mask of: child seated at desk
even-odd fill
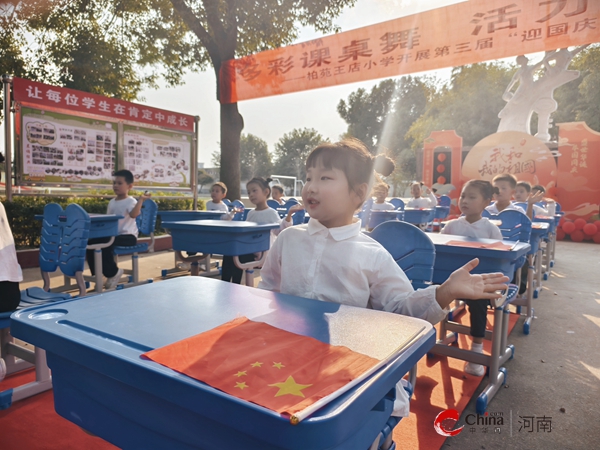
[[[271,189],[268,183],[273,180],[269,178],[255,177],[249,181],[246,185],[250,202],[255,205],[255,209],[251,210],[247,216],[246,221],[253,222],[260,224],[267,224],[276,223],[280,224],[280,229],[271,230],[271,246],[273,243],[274,237],[278,235],[281,230],[292,225],[292,216],[295,212],[303,209],[302,205],[298,204],[289,209],[286,218],[282,221],[277,211],[267,205],[267,200],[271,194]],[[222,275],[221,280],[240,284],[242,279],[243,271],[235,265],[233,256],[223,256]],[[238,255],[240,263],[244,263],[254,261],[257,255],[253,254]],[[222,219],[231,219],[228,215]]]
[[[140,215],[143,202],[151,196],[145,193],[140,196],[138,200],[128,195],[129,191],[133,188],[134,176],[128,169],[115,172],[113,179],[113,190],[117,197],[110,200],[107,210],[107,214],[113,214],[123,216],[118,223],[118,234],[111,245],[102,249],[102,271],[107,280],[104,288],[109,289],[113,288],[117,285],[124,273],[123,269],[118,267],[113,256],[113,248],[116,246],[133,246],[137,244],[138,228],[135,218]],[[86,257],[92,276],[95,272],[94,251],[89,249],[86,253]],[[111,238],[89,239],[88,245],[108,242]]]
[[[548,210],[545,209],[535,204],[543,199],[543,193],[538,190],[534,192],[530,183],[526,181],[519,181],[516,186],[514,197],[516,202],[525,202],[528,203],[527,214],[530,219],[538,215],[548,215]]]
[[[1,202],[0,205],[0,312],[6,312],[15,310],[19,305],[21,297],[19,282],[23,281],[22,271],[17,259],[15,244],[13,236],[10,228],[4,206]],[[0,373],[0,380],[3,378]]]
[[[395,206],[391,203],[385,201],[389,192],[389,186],[385,183],[381,182],[376,185],[373,189],[372,193],[375,197],[375,203],[374,201],[371,207],[371,210],[396,210]]]
[[[227,191],[227,186],[222,182],[216,182],[211,188],[210,194],[211,200],[206,203],[206,211],[222,211],[226,213],[230,212],[227,206],[222,200],[226,197]]]
[[[464,215],[448,222],[441,232],[443,234],[457,235],[476,238],[496,239],[501,241],[503,237],[499,228],[481,215],[486,206],[490,204],[493,194],[493,187],[488,181],[478,180],[471,180],[464,185],[459,201],[459,208]],[[486,300],[464,300],[469,307],[470,319],[470,334],[472,338],[471,351],[482,353],[487,321],[487,308],[490,302]],[[481,376],[485,375],[485,366],[466,361],[464,371],[472,375]]]
[[[410,208],[434,208],[438,203],[437,197],[435,195],[423,182],[414,182],[411,186],[411,193],[414,197],[410,200],[409,200],[406,206]],[[422,197],[424,187],[430,192],[426,197]]]
[[[284,188],[280,185],[273,185],[272,188],[272,196],[275,201],[281,205],[285,205],[285,200],[283,199],[284,193]]]
[[[307,178],[302,193],[303,202],[311,217],[309,223],[288,228],[280,234],[267,256],[261,272],[259,288],[312,299],[409,315],[436,323],[446,316],[448,306],[455,298],[484,299],[500,298],[497,290],[504,289],[508,278],[500,274],[472,275],[468,272],[479,264],[475,259],[456,271],[441,285],[415,291],[407,277],[385,248],[361,232],[361,222],[353,216],[361,207],[369,193],[374,174],[374,159],[361,141],[352,139],[334,143],[325,143],[316,147],[308,157],[306,165]],[[394,415],[408,416],[408,396],[403,389],[397,387]]]
[[[516,189],[517,181],[516,177],[511,174],[502,174],[494,177],[492,183],[495,189],[494,196],[495,202],[485,208],[491,215],[497,215],[504,210],[517,210],[523,213],[526,213],[522,208],[512,203],[512,199]]]

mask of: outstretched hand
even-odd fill
[[[469,273],[479,264],[479,260],[475,258],[460,268],[453,272],[450,276],[438,289],[436,294],[436,298],[441,307],[446,308],[453,299],[470,299],[474,300],[483,299],[496,299],[502,297],[501,293],[497,292],[505,289],[509,278],[501,273],[475,274]]]
[[[543,200],[544,196],[544,192],[538,191],[538,192],[534,194],[532,193],[529,195],[527,200],[528,204],[534,204]]]

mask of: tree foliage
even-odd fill
[[[306,174],[305,169],[306,160],[311,151],[319,144],[325,141],[323,137],[314,129],[305,128],[303,129],[295,129],[290,132],[285,134],[275,145],[275,155],[274,172],[280,175],[294,176],[301,180],[305,179]]]
[[[204,185],[208,185],[214,182],[214,178],[208,174],[205,170],[201,169],[198,172],[198,177],[197,181],[198,187],[198,191],[201,192]]]
[[[153,86],[159,77],[171,85],[179,83],[186,68],[196,70],[212,67],[217,77],[216,97],[219,97],[220,65],[227,60],[291,43],[297,37],[300,26],[313,26],[317,31],[326,32],[335,30],[332,19],[340,14],[344,7],[353,5],[356,0],[263,0],[254,2],[235,0],[41,0],[17,1],[7,1],[6,15],[17,38],[0,40],[4,53],[20,49],[13,59],[15,68],[21,60],[34,76],[29,78],[129,100],[135,99],[144,85]],[[236,199],[240,193],[240,137],[244,122],[235,104],[221,105],[221,179],[229,186],[228,195]],[[22,53],[25,46],[31,49],[29,56]]]
[[[263,140],[251,134],[243,135],[242,133],[240,143],[241,178],[241,180],[249,180],[256,176],[268,177],[272,171],[272,167],[271,156],[269,152],[267,143]]]

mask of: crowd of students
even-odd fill
[[[359,140],[348,139],[340,142],[321,144],[312,151],[306,162],[307,179],[302,192],[302,203],[290,208],[285,218],[281,219],[277,211],[266,205],[271,194],[279,204],[283,204],[283,187],[268,185],[273,180],[256,177],[247,183],[249,201],[256,207],[247,215],[247,220],[259,223],[279,223],[280,227],[272,232],[273,243],[262,268],[259,288],[302,297],[414,316],[436,323],[446,316],[451,302],[456,299],[467,300],[471,313],[472,350],[481,352],[485,329],[486,311],[489,300],[499,298],[509,279],[500,273],[474,274],[469,272],[479,264],[476,258],[456,271],[442,284],[415,291],[407,277],[390,255],[381,245],[361,232],[361,222],[354,216],[372,192],[375,198],[372,209],[395,209],[386,199],[390,189],[375,172],[389,176],[394,164],[380,157],[374,158]],[[534,204],[543,194],[537,186],[533,188],[507,175],[494,178],[493,185],[486,181],[473,180],[464,185],[458,205],[464,215],[448,223],[442,232],[474,237],[502,239],[499,229],[481,215],[484,209],[497,213],[507,208],[518,209],[511,201],[517,190],[528,206],[526,213],[532,214]],[[134,199],[127,194],[134,184],[126,170],[115,173],[113,188],[116,196],[109,205],[108,212],[120,214],[118,245],[134,245],[137,234],[135,220],[147,195]],[[14,253],[14,242],[2,240],[0,250],[0,289],[6,289],[4,282],[17,283],[23,279],[15,258],[4,257],[6,252]],[[239,210],[230,211],[223,201],[228,193],[224,183],[218,182],[211,187],[211,199],[206,205],[208,210],[223,211],[222,220],[230,220]],[[437,202],[434,192],[421,183],[411,185],[412,199],[407,203],[408,207],[423,208],[435,206]],[[113,287],[121,272],[114,262],[111,247],[107,247],[103,269],[109,287]],[[237,283],[241,282],[242,270],[235,266],[232,258],[224,257],[221,279]],[[394,415],[406,416],[408,412],[408,398],[404,390],[398,388]],[[291,216],[304,207],[312,219],[305,224],[292,226]],[[2,239],[9,233],[3,207],[0,207],[0,229]],[[465,371],[481,376],[484,367],[467,363]],[[4,301],[6,297],[2,292],[1,308],[15,309],[16,303]],[[252,261],[260,255],[251,254],[238,256],[241,262]],[[93,273],[93,259],[87,258]]]

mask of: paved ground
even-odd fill
[[[545,283],[543,292],[534,305],[536,316],[528,336],[522,333],[522,318],[517,324],[508,341],[516,346],[515,358],[507,363],[508,382],[490,403],[488,412],[502,414],[504,425],[494,427],[481,425],[465,426],[460,435],[446,439],[443,449],[583,449],[598,448],[596,442],[600,434],[600,422],[598,418],[600,411],[600,292],[600,246],[588,243],[558,242],[556,251],[557,259],[553,274]],[[152,278],[158,283],[162,269],[174,267],[173,252],[161,252],[140,256],[140,279]],[[39,269],[25,269],[23,287],[41,285]],[[464,412],[458,425],[464,424],[468,415],[475,415],[475,396]],[[51,286],[61,285],[61,276],[54,275]],[[126,266],[124,258],[119,265]]]

